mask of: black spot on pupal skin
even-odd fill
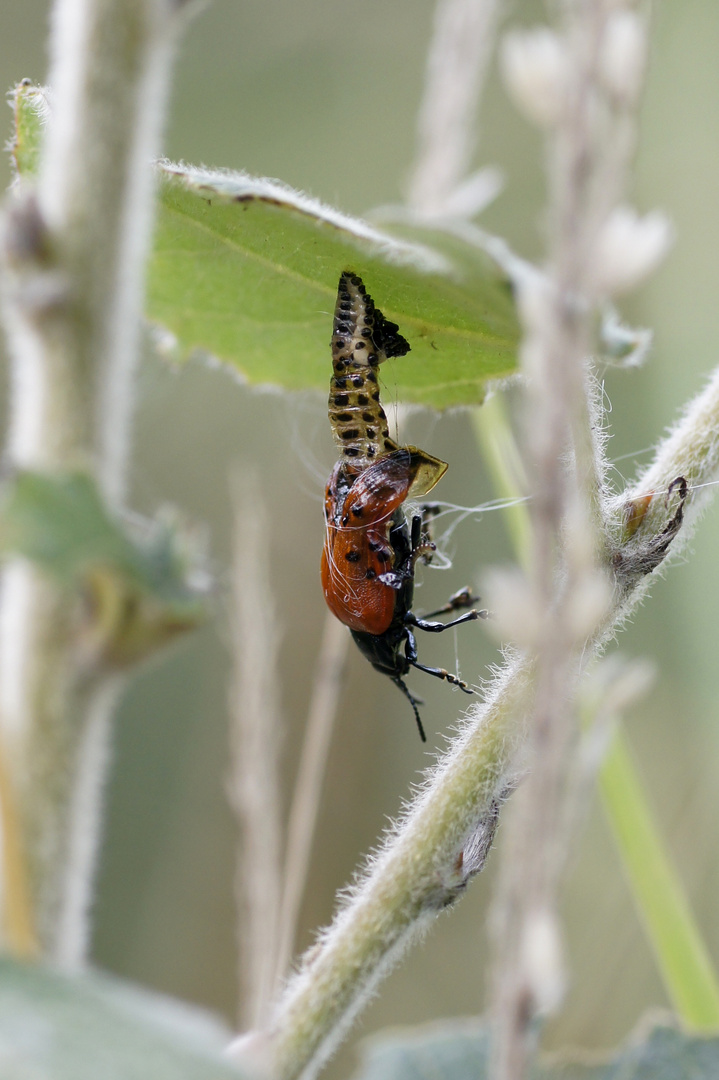
[[[356,388],[361,388],[364,384],[364,377],[359,375],[355,375],[351,377],[352,385]]]
[[[339,422],[348,422],[353,419],[352,414],[347,412],[337,413],[334,419]]]
[[[371,440],[374,440],[376,437],[376,432],[374,429],[370,429],[368,428],[365,433],[366,437]]]
[[[377,377],[375,372],[373,371],[369,371],[366,377],[368,381],[375,383],[377,382]]]
[[[369,397],[365,394],[358,394],[356,397],[356,401],[359,406],[364,406],[369,404]]]
[[[373,423],[375,419],[374,413],[369,412],[362,412],[362,420],[366,423]]]
[[[375,455],[375,447],[371,446],[369,446],[366,451],[368,457],[374,457]]]
[[[367,347],[365,342],[364,341],[360,341],[355,345],[356,349],[364,349]]]
[[[343,407],[349,405],[349,396],[346,394],[339,394],[334,396],[334,405],[339,407]]]
[[[352,428],[341,432],[341,438],[347,440],[353,440],[358,438],[360,434],[360,430],[356,428]]]
[[[346,388],[348,380],[346,376],[339,376],[335,378],[335,384],[337,388],[342,390]]]
[[[364,513],[364,506],[361,505],[353,506],[351,511],[354,517],[361,518]]]
[[[372,330],[368,327],[366,327],[362,329],[361,334],[362,336],[367,338],[371,338],[372,334]]]
[[[359,457],[360,451],[355,447],[345,447],[343,452],[346,456],[355,457]]]
[[[370,567],[366,572],[365,576],[367,580],[372,580],[376,578],[376,572]]]
[[[361,552],[357,549],[352,549],[346,553],[345,557],[348,562],[355,563],[359,561],[361,557]]]

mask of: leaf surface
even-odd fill
[[[416,1028],[384,1033],[364,1041],[363,1063],[352,1080],[490,1080],[490,1042],[487,1028],[480,1020],[447,1020]],[[590,1063],[559,1061],[550,1064],[536,1063],[531,1072],[531,1080],[715,1080],[719,1075],[719,1037],[708,1038],[687,1035],[671,1027],[659,1025],[654,1027],[639,1040],[634,1040],[602,1062],[594,1061]]]
[[[186,1005],[148,992],[120,980],[97,974],[66,976],[38,967],[0,960],[0,1080],[150,1080],[239,1080],[243,1075],[222,1056],[229,1037],[219,1020]]]
[[[330,373],[329,345],[339,273],[348,268],[359,274],[378,307],[399,327],[412,346],[409,356],[386,363],[381,371],[387,388],[397,399],[439,407],[482,402],[488,381],[504,378],[515,370],[518,334],[513,296],[507,281],[484,252],[466,244],[462,259],[453,259],[429,245],[394,238],[361,221],[349,218],[278,183],[236,174],[200,171],[165,165],[160,167],[160,207],[148,286],[148,316],[173,332],[183,354],[194,349],[205,350],[229,364],[251,383],[274,384],[290,389],[327,389]]]

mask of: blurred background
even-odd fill
[[[283,631],[281,696],[287,724],[283,750],[286,789],[290,789],[325,611],[318,578],[324,483],[334,458],[323,398],[249,389],[228,373],[195,360],[175,369],[148,355],[141,379],[131,503],[144,513],[170,502],[207,527],[216,586],[213,622],[140,674],[128,690],[119,716],[99,879],[93,957],[98,966],[214,1009],[233,1020],[237,1009],[236,932],[232,886],[237,833],[226,801],[229,641],[227,628],[231,513],[229,478],[235,470],[258,468],[269,506],[271,574]],[[215,0],[190,24],[180,47],[165,148],[168,157],[274,176],[354,213],[401,198],[413,158],[414,128],[433,13],[431,0],[362,1],[274,0],[272,4]],[[655,329],[655,346],[644,369],[606,374],[606,394],[618,484],[648,458],[651,446],[716,363],[719,328],[719,127],[716,122],[719,99],[719,6],[710,0],[654,4],[652,50],[634,188],[630,193],[641,211],[661,207],[676,223],[677,243],[660,272],[622,307],[627,321]],[[714,959],[719,965],[719,760],[717,630],[719,514],[715,505],[703,520],[684,562],[674,567],[618,643],[624,655],[654,657],[660,674],[654,689],[627,720],[634,755]],[[331,916],[334,895],[407,794],[467,702],[417,673],[411,683],[426,699],[427,749],[420,744],[407,702],[353,651],[333,741],[300,936],[302,948]],[[602,1047],[621,1041],[647,1007],[668,1005],[600,810],[593,802],[573,860],[564,904],[572,972],[566,1007],[547,1033],[548,1046]],[[486,990],[486,913],[497,853],[486,872],[386,983],[358,1030],[482,1011]],[[499,164],[506,176],[505,191],[481,220],[528,258],[541,254],[543,190],[539,139],[508,103],[494,69],[484,99],[476,164]],[[452,463],[437,497],[469,507],[492,498],[467,414],[437,416],[416,411],[403,424],[401,436]],[[464,521],[449,544],[451,571],[424,570],[417,608],[432,608],[488,565],[506,560],[509,547],[499,514],[489,513]],[[8,88],[22,77],[46,78],[47,3],[43,0],[0,7],[0,82]],[[469,626],[452,639],[424,641],[424,662],[458,666],[474,682],[497,653],[481,626]],[[507,25],[526,25],[542,18],[541,5],[515,0],[508,8]],[[346,1048],[333,1066],[334,1075],[345,1074],[354,1058]],[[385,370],[386,394],[391,397],[392,371]]]

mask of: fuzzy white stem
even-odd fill
[[[330,741],[335,720],[350,637],[346,629],[332,615],[328,613],[319,653],[302,750],[288,822],[275,982],[276,987],[287,975],[294,947],[297,923],[308,872]]]
[[[90,935],[90,919],[96,855],[101,833],[100,807],[110,754],[111,721],[122,684],[120,677],[101,679],[89,692],[83,711],[85,721],[81,740],[77,749],[76,784],[70,793],[68,808],[66,860],[61,888],[65,899],[59,910],[59,920],[55,932],[56,942],[55,959],[63,967],[73,967],[87,952]]]
[[[48,470],[84,466],[94,471],[111,503],[122,499],[145,256],[150,238],[152,182],[150,159],[158,154],[177,5],[168,0],[57,0],[51,42],[52,115],[43,150],[37,196],[23,189],[6,213],[4,305],[12,365],[8,448],[11,464]],[[10,565],[3,577],[0,624],[0,721],[6,741],[9,767],[15,779],[32,897],[41,944],[46,953],[70,965],[81,961],[87,934],[83,928],[94,864],[106,754],[85,752],[104,743],[95,703],[106,695],[91,673],[80,671],[73,643],[72,606],[26,566]],[[73,811],[76,790],[84,793],[81,828]]]
[[[602,501],[605,467],[600,443],[592,439],[592,427],[601,427],[601,414],[592,399],[584,361],[591,349],[590,317],[599,298],[595,273],[601,229],[624,183],[627,138],[632,127],[601,99],[599,60],[609,15],[605,0],[565,4],[558,32],[540,31],[553,45],[557,111],[546,110],[548,138],[549,235],[548,282],[540,288],[525,288],[520,305],[525,334],[522,353],[528,384],[524,424],[526,457],[531,466],[531,589],[526,590],[535,625],[543,627],[537,642],[537,696],[529,732],[529,777],[510,811],[494,914],[496,945],[494,992],[493,1076],[498,1080],[520,1080],[528,1074],[536,1017],[555,1010],[561,1002],[563,981],[558,912],[560,883],[569,841],[566,830],[568,786],[578,734],[573,700],[586,655],[585,638],[593,634],[609,602],[608,551]],[[531,75],[531,56],[526,53],[525,76]],[[514,73],[522,71],[515,56]]]
[[[441,215],[467,172],[476,140],[476,122],[480,93],[493,41],[497,0],[438,0],[433,35],[428,56],[424,93],[418,119],[418,155],[408,194],[408,205],[419,214],[428,216]]]
[[[266,1023],[268,1006],[276,990],[275,981],[281,886],[281,804],[278,755],[283,725],[279,693],[279,636],[276,614],[270,602],[271,581],[266,539],[269,534],[266,508],[257,477],[253,474],[242,484],[235,484],[235,553],[233,563],[234,609],[234,676],[230,695],[231,721],[230,736],[231,758],[230,798],[241,832],[241,851],[237,861],[235,892],[240,910],[241,1010],[244,1025]]]
[[[272,1024],[275,1040],[273,1066],[282,1079],[313,1075],[335,1046],[376,985],[422,927],[462,891],[473,868],[465,865],[460,857],[471,837],[482,846],[477,833],[494,830],[494,817],[491,810],[509,782],[507,769],[523,739],[523,722],[532,690],[532,663],[515,657],[498,680],[486,704],[476,713],[391,837],[318,945],[311,950],[281,1000]]]
[[[75,416],[81,415],[89,444],[78,449],[96,454],[101,482],[112,501],[121,499],[125,480],[127,432],[132,414],[131,396],[142,305],[145,260],[152,222],[153,158],[158,152],[165,109],[174,25],[171,0],[60,0],[54,8],[50,80],[54,103],[39,178],[39,207],[51,234],[66,285],[68,304],[59,315],[68,322],[64,343],[76,393],[84,395],[76,406]]]

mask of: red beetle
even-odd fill
[[[474,693],[461,679],[445,670],[419,664],[414,628],[436,633],[487,615],[473,608],[449,623],[426,621],[436,615],[469,607],[476,601],[468,589],[459,590],[444,607],[422,619],[411,612],[416,562],[429,559],[434,548],[425,530],[423,513],[413,515],[410,528],[401,507],[408,497],[420,498],[430,491],[447,470],[447,464],[414,447],[399,447],[389,436],[386,418],[380,402],[376,368],[387,357],[405,355],[410,346],[375,306],[357,275],[345,271],[340,278],[332,341],[333,368],[329,404],[330,421],[341,455],[328,481],[325,498],[326,534],[321,566],[321,578],[327,605],[334,615],[349,628],[356,643],[375,668],[388,675],[410,700],[422,741],[426,741],[417,705],[422,702],[411,694],[403,679],[412,666],[460,687],[465,693]]]

